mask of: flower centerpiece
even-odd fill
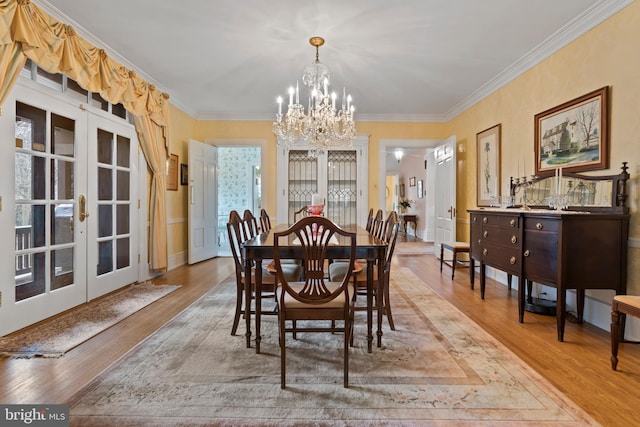
[[[407,199],[402,199],[399,201],[399,205],[401,212],[405,212],[407,210],[405,209],[411,208],[412,204],[412,201]]]

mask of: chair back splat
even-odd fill
[[[243,214],[243,221],[245,222],[245,226],[247,231],[247,239],[252,238],[259,234],[260,230],[258,226],[258,222],[256,218],[250,210],[246,209]]]
[[[260,219],[261,227],[263,232],[268,232],[271,228],[271,223],[270,218],[267,212],[264,208],[262,208],[260,214]]]
[[[274,234],[274,263],[281,286],[277,291],[279,326],[279,337],[281,357],[281,389],[286,387],[286,332],[293,332],[294,339],[297,332],[344,332],[343,355],[344,386],[348,388],[348,359],[350,338],[353,326],[353,286],[349,283],[354,263],[356,244],[356,234],[342,229],[327,218],[318,216],[311,216],[300,219],[288,229]],[[292,282],[284,275],[282,259],[290,256],[286,250],[293,245],[300,245],[302,254],[303,276],[302,281]],[[350,272],[340,281],[332,282],[325,278],[324,266],[330,255],[334,260],[336,256],[344,262],[348,262]],[[320,320],[329,320],[332,324],[331,328],[314,326],[299,328],[295,325],[297,320],[315,321]],[[335,321],[344,321],[344,328],[335,328]],[[286,320],[293,320],[293,328],[286,328]],[[332,246],[334,251],[330,253]]]
[[[370,232],[370,233],[376,237],[381,238],[383,233],[384,223],[383,212],[380,208],[376,213],[375,217],[373,218],[372,225]]]

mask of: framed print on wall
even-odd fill
[[[405,184],[400,184],[399,187],[399,196],[401,197],[405,197]]]
[[[187,164],[180,164],[180,184],[184,186],[188,185],[188,168]]]
[[[410,187],[414,187],[416,184],[416,178],[414,177],[410,177],[409,181],[409,185]]]
[[[170,154],[168,166],[166,186],[167,190],[174,191],[178,191],[178,155],[174,154]]]
[[[477,206],[491,206],[491,199],[500,196],[500,166],[501,124],[498,124],[477,134]]]
[[[545,111],[534,116],[535,171],[536,175],[562,167],[565,171],[581,172],[608,168],[609,137],[608,126],[608,86],[606,86]]]

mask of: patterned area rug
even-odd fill
[[[154,285],[149,282],[138,284],[133,284],[111,294],[75,308],[61,315],[13,334],[0,338],[0,356],[27,358],[36,356],[49,357],[59,357],[80,344],[122,320],[180,287],[173,285]]]
[[[413,255],[434,254],[434,247],[433,243],[421,242],[397,242],[394,252],[394,255]]]
[[[132,350],[70,400],[71,426],[201,426],[205,425],[332,426],[444,425],[572,426],[598,425],[594,420],[545,380],[453,306],[441,298],[407,268],[392,270],[392,302],[396,330],[383,329],[383,347],[366,353],[365,312],[357,312],[355,344],[350,353],[350,388],[342,387],[342,335],[299,333],[297,341],[287,336],[287,389],[280,389],[276,316],[263,316],[262,355],[246,347],[242,329],[236,337],[230,335],[234,309],[235,285],[230,279],[205,295]]]

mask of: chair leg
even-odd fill
[[[236,306],[233,325],[232,328],[231,335],[235,335],[239,324],[240,318],[242,311],[243,289],[239,286],[237,286]]]
[[[390,300],[389,282],[387,280],[384,287],[383,307],[385,315],[386,314],[389,324],[391,330],[395,331],[395,327],[391,311]]]
[[[454,248],[452,252],[452,274],[451,278],[453,281],[454,277],[457,260],[457,252],[455,248]]]
[[[619,341],[623,338],[621,335],[621,326],[625,319],[625,314],[620,312],[614,309],[611,314],[611,366],[614,371],[617,369],[618,359],[617,354],[618,356]]]
[[[348,389],[348,384],[349,380],[348,376],[349,366],[349,353],[350,333],[351,323],[349,319],[350,315],[346,316],[345,320],[344,345],[343,343],[344,349],[343,348],[344,357],[344,364],[343,368],[344,372],[344,387]]]
[[[285,322],[284,318],[279,321],[279,328],[281,360],[281,389],[285,389],[286,385],[286,343]],[[279,312],[282,313],[282,311]]]

